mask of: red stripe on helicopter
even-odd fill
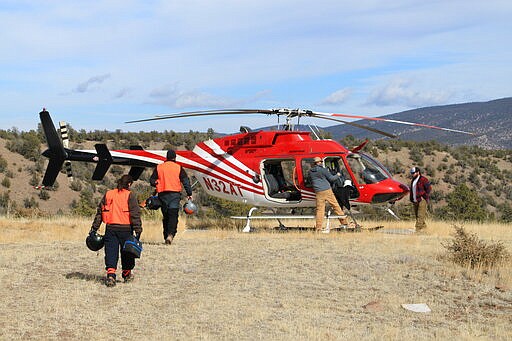
[[[117,152],[141,157],[146,158],[152,159],[154,161],[155,165],[162,162],[166,160],[166,157],[144,150],[115,150],[112,152]]]
[[[214,150],[205,144],[199,143],[194,149],[193,153],[200,159],[202,164],[208,168],[216,171],[234,179],[237,182],[242,182],[249,186],[259,189],[263,186],[254,183],[251,176],[249,175],[248,171],[254,174],[256,173],[254,171],[232,156],[227,157],[223,155],[216,155]],[[245,167],[245,170],[234,164],[237,163]]]
[[[252,181],[252,175],[258,174],[249,167],[233,156],[225,153],[221,155],[217,154],[219,150],[223,150],[212,141],[208,141],[213,144],[213,148],[205,143],[199,143],[194,149],[194,153],[205,160],[204,155],[205,155],[209,158],[213,158],[221,164],[230,169],[230,171],[234,171],[238,173],[240,178],[245,178],[248,182]],[[217,150],[213,149],[216,148]]]
[[[186,168],[192,169],[197,171],[203,174],[211,176],[216,178],[222,181],[235,184],[238,186],[242,186],[243,189],[248,190],[254,193],[263,194],[262,186],[254,183],[250,180],[244,179],[238,176],[236,176],[228,170],[223,169],[198,155],[198,158],[194,160],[185,160]]]
[[[211,182],[212,179],[228,185],[231,187],[235,187],[239,189],[259,195],[264,195],[262,188],[249,187],[239,182],[233,181],[224,177],[220,176],[214,172],[209,170],[195,166],[187,165],[187,168],[193,170],[197,171],[210,178],[203,177],[205,182],[205,186],[210,190],[215,190],[214,187],[217,187],[218,183],[212,185]],[[216,190],[219,192],[223,192],[227,194],[232,194],[232,189],[228,191],[225,187],[223,191],[219,189]],[[236,190],[235,193],[236,196]]]

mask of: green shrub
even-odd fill
[[[31,208],[37,208],[39,207],[39,203],[36,201],[34,197],[29,198],[25,198],[23,201],[24,208],[30,209]]]
[[[0,173],[3,173],[7,168],[8,164],[6,160],[0,155]]]
[[[486,205],[484,201],[475,190],[470,189],[466,184],[462,183],[455,187],[453,191],[446,196],[447,206],[443,208],[443,215],[445,219],[461,221],[484,221],[488,216],[486,209]]]
[[[42,189],[39,194],[39,198],[42,200],[46,200],[45,201],[50,199],[50,195],[48,190]]]
[[[504,204],[499,206],[499,213],[501,214],[500,221],[500,222],[507,223],[512,223],[512,206],[511,206],[508,204]]]
[[[0,208],[7,208],[9,204],[10,200],[10,196],[9,192],[4,192],[0,194]]]
[[[11,186],[11,182],[10,182],[9,178],[5,177],[4,178],[1,183],[3,187],[9,188]]]

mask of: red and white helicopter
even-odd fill
[[[409,190],[407,186],[393,179],[391,174],[380,162],[361,151],[365,143],[351,150],[331,139],[313,139],[310,132],[295,130],[291,120],[307,117],[331,120],[365,129],[390,137],[397,136],[343,119],[350,118],[390,122],[467,134],[472,134],[458,130],[396,120],[344,114],[326,113],[295,109],[233,109],[197,111],[155,116],[151,118],[125,122],[130,123],[158,120],[183,118],[198,116],[259,114],[284,116],[287,122],[273,131],[252,131],[248,128],[241,127],[240,133],[200,142],[191,150],[178,150],[176,162],[191,172],[208,195],[259,207],[280,208],[315,207],[315,195],[307,176],[314,157],[322,158],[325,166],[334,172],[340,172],[355,190],[351,191],[350,201],[354,203],[384,205],[395,202],[405,196]],[[129,173],[136,180],[146,167],[154,167],[165,160],[167,150],[145,150],[137,145],[124,150],[109,150],[105,144],[95,144],[95,150],[75,150],[67,148],[67,139],[59,137],[48,111],[44,109],[39,114],[49,148],[42,154],[50,159],[43,181],[43,186],[52,186],[65,161],[75,161],[92,162],[97,164],[92,179],[101,181],[112,164],[132,166]],[[250,230],[248,218],[245,230]],[[61,132],[66,130],[61,121]]]

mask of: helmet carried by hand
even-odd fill
[[[155,210],[159,209],[162,205],[160,198],[157,196],[156,195],[149,197],[145,202],[145,207],[149,208],[147,209]]]
[[[183,211],[188,215],[192,215],[196,213],[197,213],[198,209],[196,205],[190,200],[188,200],[183,206]]]
[[[131,239],[125,241],[124,245],[123,246],[123,252],[125,252],[129,253],[135,258],[140,258],[141,254],[143,250],[142,243],[136,237],[132,237]]]
[[[86,239],[86,244],[88,248],[92,251],[97,251],[104,247],[104,240],[103,235],[98,234],[97,232],[93,230],[89,234]]]

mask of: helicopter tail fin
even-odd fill
[[[49,113],[45,108],[39,113],[42,126],[47,142],[49,148],[42,154],[50,159],[43,179],[43,186],[53,186],[58,175],[67,156],[66,151],[59,137]]]
[[[96,144],[95,147],[99,160],[92,177],[93,180],[102,180],[109,168],[113,164],[113,159],[111,154],[108,148],[105,144]]]

